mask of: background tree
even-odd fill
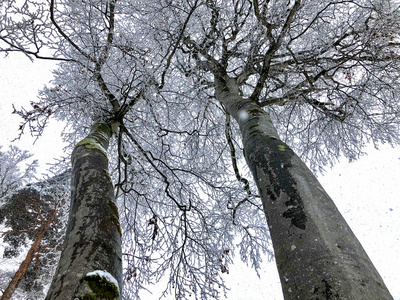
[[[2,264],[7,265],[12,260],[24,256],[23,260],[20,264],[17,272],[13,273],[2,269],[2,277],[11,279],[4,285],[1,299],[10,299],[18,287],[18,295],[36,298],[43,297],[43,289],[50,281],[48,274],[52,274],[57,263],[62,244],[63,237],[65,232],[63,224],[66,218],[68,193],[66,188],[69,178],[65,173],[45,181],[28,185],[12,192],[2,198],[3,203],[0,209],[0,223],[6,227],[2,232],[2,241],[5,245]],[[27,251],[26,255],[22,254]]]
[[[13,146],[6,152],[0,151],[0,198],[2,198],[6,195],[13,192],[18,188],[29,182],[34,179],[34,175],[36,170],[37,164],[37,160],[29,161],[32,156],[28,151],[19,149],[18,147]]]
[[[0,207],[3,207],[4,201],[6,195],[15,192],[19,188],[25,183],[28,182],[34,178],[35,170],[37,165],[36,161],[29,162],[32,155],[27,151],[24,151],[16,147],[12,147],[6,152],[0,151]],[[12,271],[10,274],[6,274],[6,271],[4,270],[1,285],[3,291],[8,283],[8,279],[13,276]]]

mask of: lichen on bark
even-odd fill
[[[85,275],[84,279],[88,284],[92,292],[87,293],[78,299],[85,300],[114,300],[118,299],[119,295],[119,288],[112,282],[108,280],[104,277],[97,274],[86,276]]]
[[[216,88],[215,95],[228,112],[238,123],[242,134],[244,155],[258,187],[267,219],[285,299],[392,299],[382,279],[348,225],[329,196],[309,169],[293,151],[280,139],[269,115],[255,101],[242,97],[234,78],[222,77],[215,74]]]
[[[110,216],[111,221],[116,225],[119,233],[121,237],[122,236],[122,232],[119,220],[119,214],[118,209],[115,203],[111,201],[109,201],[109,205],[112,210],[114,214]]]
[[[122,289],[122,266],[121,233],[118,215],[118,210],[115,204],[114,188],[108,170],[107,150],[109,141],[112,135],[111,126],[103,122],[95,123],[89,135],[77,144],[72,155],[71,208],[67,229],[65,246],[51,287],[47,296],[48,300],[69,299],[119,299],[118,294],[98,295],[92,290],[97,281],[84,275],[93,270],[104,270],[114,277]],[[100,289],[101,293],[106,292]]]
[[[96,149],[101,151],[101,153],[107,157],[107,151],[109,140],[112,135],[112,131],[110,125],[101,121],[99,121],[92,126],[91,131],[86,137],[76,144],[74,151],[72,155],[72,160],[74,157],[74,153],[76,149],[80,146],[84,146],[89,149]]]

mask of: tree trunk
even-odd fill
[[[109,140],[113,133],[110,124],[98,122],[92,127],[92,131],[87,137],[77,144],[72,155],[71,204],[69,218],[64,246],[58,266],[48,293],[46,299],[50,300],[81,299],[120,299],[122,288],[122,264],[121,241],[121,231],[119,223],[118,212],[115,202],[113,185],[108,172],[108,166],[107,151]]]
[[[240,96],[239,88],[234,80],[227,77],[223,79],[216,78],[216,97],[239,124],[243,139],[245,158],[259,190],[269,227],[275,253],[276,260],[285,299],[359,299],[384,300],[393,299],[386,287],[382,279],[359,242],[331,199],[308,168],[288,146],[280,140],[268,114],[254,102]]]

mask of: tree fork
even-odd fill
[[[216,76],[216,97],[239,124],[243,139],[245,158],[259,190],[269,227],[275,253],[277,266],[285,299],[341,299],[364,300],[393,299],[380,276],[363,248],[329,196],[309,169],[301,160],[279,137],[268,114],[254,102],[240,96],[238,87],[233,79],[220,80]]]
[[[107,151],[109,140],[113,133],[114,123],[97,122],[93,125],[90,134],[76,145],[72,155],[71,205],[64,246],[59,263],[46,299],[50,300],[63,299],[113,299],[121,299],[122,283],[122,268],[121,231],[119,223],[118,212],[115,202],[114,190],[112,182],[108,172],[108,166]]]

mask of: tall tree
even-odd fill
[[[193,294],[204,299],[218,295],[219,274],[228,271],[235,236],[241,237],[241,255],[244,260],[250,259],[257,269],[260,262],[260,250],[268,251],[269,240],[261,211],[267,215],[286,298],[348,297],[357,290],[363,298],[391,299],[379,275],[331,201],[308,169],[290,149],[289,144],[315,167],[335,160],[341,153],[355,159],[367,141],[399,143],[398,124],[399,108],[394,96],[398,90],[398,44],[394,29],[398,27],[397,9],[387,1],[245,1],[181,1],[85,2],[51,1],[48,7],[30,2],[19,8],[13,3],[3,8],[11,14],[5,15],[1,35],[5,51],[21,51],[28,55],[46,59],[41,49],[54,50],[47,58],[65,61],[56,72],[53,87],[43,89],[40,102],[32,103],[32,110],[19,111],[28,126],[40,132],[50,116],[66,120],[70,129],[66,138],[74,145],[100,117],[102,126],[95,125],[93,135],[107,127],[107,138],[101,134],[103,146],[82,141],[73,154],[87,152],[86,160],[103,155],[110,134],[115,132],[115,139],[111,138],[112,168],[116,168],[116,194],[123,204],[121,221],[126,249],[127,268],[125,272],[127,298],[133,298],[144,284],[169,272],[169,287],[173,286],[177,298]],[[239,147],[243,147],[262,200],[262,209],[252,183],[242,174]],[[76,224],[84,224],[87,212],[85,200],[70,221],[70,229]],[[76,272],[81,282],[93,269]],[[73,174],[85,174],[77,167]],[[231,115],[239,126],[229,121]],[[299,274],[308,267],[313,270]]]
[[[91,132],[87,137],[77,144],[72,155],[72,181],[71,206],[64,247],[53,281],[46,299],[66,299],[72,297],[83,299],[89,298],[102,299],[118,299],[122,288],[122,271],[121,232],[117,207],[115,203],[113,186],[108,171],[107,151],[109,140],[113,132],[109,123],[95,122]]]
[[[73,68],[79,66],[85,70],[90,69],[95,75],[95,82],[105,98],[98,101],[105,109],[96,111],[96,116],[91,116],[93,130],[82,141],[76,144],[72,157],[72,190],[70,215],[66,235],[66,240],[59,264],[48,295],[48,299],[65,299],[93,297],[112,299],[120,299],[122,284],[121,232],[118,219],[118,210],[114,202],[114,191],[108,171],[107,147],[109,139],[117,128],[120,121],[126,112],[108,89],[102,77],[102,70],[109,54],[114,35],[114,2],[86,4],[82,3],[62,3],[57,6],[54,0],[49,3],[36,3],[32,1],[21,4],[13,2],[1,5],[5,12],[3,28],[7,30],[1,41],[5,42],[6,51],[22,51],[28,55],[46,59],[54,59],[71,63]],[[40,134],[44,127],[47,119],[54,112],[51,107],[31,103],[35,112],[18,111],[28,121],[38,120],[37,128],[30,127],[31,132],[37,130]],[[97,41],[88,41],[95,48],[85,45],[85,37],[99,39],[105,44],[98,47]],[[91,20],[94,31],[85,36],[86,26],[83,21]],[[54,52],[44,57],[38,51],[43,45]],[[65,22],[63,17],[72,16],[83,19],[73,22]],[[25,36],[17,43],[9,35]],[[85,68],[87,61],[92,64]],[[39,120],[38,115],[46,116]],[[62,106],[53,102],[53,106]],[[50,42],[49,36],[54,37]],[[92,10],[99,7],[99,11]],[[15,30],[16,26],[22,30]],[[23,124],[20,129],[25,129]]]
[[[224,136],[224,128],[217,127],[217,119],[223,116],[209,109],[209,100],[200,105],[187,98],[166,99],[157,97],[157,76],[165,73],[163,54],[155,40],[148,39],[137,23],[150,21],[138,19],[137,3],[92,1],[86,2],[51,2],[49,6],[28,2],[20,8],[16,3],[5,5],[4,29],[1,37],[5,52],[21,51],[31,57],[61,60],[60,68],[56,71],[53,85],[42,90],[39,101],[32,102],[32,108],[17,111],[24,120],[20,130],[27,128],[40,135],[50,117],[54,117],[68,122],[65,137],[75,149],[73,153],[72,207],[67,233],[66,245],[48,297],[73,297],[94,296],[95,289],[90,287],[95,276],[101,281],[104,269],[111,275],[103,278],[115,297],[111,276],[122,285],[118,268],[113,262],[120,261],[118,238],[104,240],[111,229],[115,236],[118,231],[118,219],[112,207],[111,186],[105,171],[106,164],[106,146],[110,138],[111,175],[114,180],[123,215],[121,223],[127,266],[124,272],[126,287],[123,292],[128,300],[137,297],[140,289],[167,274],[169,278],[165,293],[173,289],[177,297],[185,297],[190,294],[205,298],[218,296],[220,286],[225,286],[220,274],[228,272],[234,246],[232,237],[235,232],[241,235],[241,255],[250,257],[255,267],[259,266],[258,253],[268,250],[269,236],[256,204],[251,209],[253,216],[237,211],[236,222],[232,222],[232,199],[246,197],[250,201],[256,197],[249,190],[245,193],[232,177],[232,172],[226,169],[227,153],[224,140],[211,143],[211,136]],[[110,261],[101,260],[83,250],[90,249],[99,243],[101,238],[105,246],[100,248]],[[103,188],[92,200],[93,186]],[[74,276],[68,281],[63,279],[68,273]],[[215,166],[219,166],[220,176],[216,176]],[[211,157],[208,151],[212,147],[215,151]],[[68,290],[79,294],[67,296]],[[79,224],[87,224],[87,232]],[[88,210],[95,202],[100,205]],[[88,176],[93,176],[93,182],[88,182]],[[99,226],[105,221],[110,223],[106,226]],[[62,288],[67,281],[71,286]],[[101,161],[100,165],[88,162]],[[94,130],[88,135],[89,127]],[[98,235],[91,234],[97,229]]]
[[[395,95],[399,92],[399,54],[398,31],[400,22],[398,5],[387,1],[288,1],[239,1],[218,1],[181,1],[180,5],[171,5],[169,0],[160,5],[171,22],[186,25],[180,27],[176,67],[186,76],[195,76],[199,82],[213,86],[215,98],[237,122],[241,134],[244,155],[259,191],[268,222],[285,299],[349,298],[354,299],[391,299],[391,296],[369,258],[330,198],[307,167],[287,144],[291,143],[304,158],[311,160],[311,166],[332,161],[342,153],[351,159],[357,157],[366,141],[399,143],[399,106]],[[274,123],[278,126],[284,137],[285,143],[280,137]]]

